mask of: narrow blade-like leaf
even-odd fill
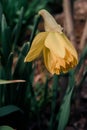
[[[0,126],[0,130],[14,130],[12,127],[8,126]]]
[[[0,110],[0,117],[5,116],[14,112],[19,111],[23,113],[23,111],[18,107],[14,105],[6,105],[8,106],[1,107]]]
[[[7,84],[14,83],[25,82],[25,80],[1,80],[0,78],[0,84]]]
[[[70,112],[71,99],[73,90],[75,85],[74,73],[73,69],[69,74],[69,82],[68,87],[65,94],[64,98],[60,107],[60,109],[57,117],[58,123],[58,129],[56,130],[64,130],[64,129],[67,124],[69,118]]]

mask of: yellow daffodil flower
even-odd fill
[[[45,10],[44,9],[39,11],[39,14],[43,17],[44,21],[45,32],[40,32],[42,33],[37,34],[32,43],[30,50],[25,58],[25,62],[29,62],[37,58],[38,56],[43,55],[45,65],[49,72],[53,74],[60,74],[62,72],[66,72],[70,69],[74,67],[75,67],[78,62],[78,58],[77,53],[75,49],[71,43],[62,31],[62,27],[56,23],[55,19],[53,18],[51,14],[50,14]]]

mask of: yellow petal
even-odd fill
[[[53,52],[48,49],[49,48],[44,47],[43,51],[44,61],[46,67],[51,74],[59,74],[60,72],[60,63],[57,63],[58,59]]]
[[[73,45],[72,44],[65,35],[64,33],[60,34],[61,33],[56,33],[56,36],[63,46],[74,56],[75,56],[75,57],[78,61],[78,56],[76,51]]]
[[[29,62],[33,60],[39,56],[44,46],[44,41],[48,33],[47,32],[43,32],[38,34],[37,35],[34,39],[32,43],[31,47],[26,57],[25,58],[25,62]]]
[[[50,61],[51,63],[52,58],[51,60],[50,54],[50,50],[44,46],[43,51],[44,62],[46,67],[50,73],[51,66]]]
[[[65,48],[63,44],[62,43],[62,39],[57,37],[59,36],[55,34],[58,32],[50,32],[49,33],[47,37],[46,36],[45,45],[48,49],[49,47],[49,50],[53,51],[53,53],[57,55],[59,57],[64,58],[65,56]],[[60,33],[58,33],[58,34],[59,34]]]
[[[65,41],[64,43],[67,49],[68,50],[72,53],[73,57],[74,55],[78,62],[78,55],[73,45],[64,34],[65,33],[61,34],[61,36],[62,34]]]

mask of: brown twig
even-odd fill
[[[81,39],[80,46],[79,45],[79,50],[82,51],[87,41],[87,18],[86,20],[83,32]]]
[[[71,4],[71,0],[63,0],[64,16],[65,18],[64,22],[65,26],[65,28],[66,32],[70,40],[71,40],[75,47],[76,47],[76,42],[74,32],[74,25],[72,11],[73,13],[72,8],[73,6]]]

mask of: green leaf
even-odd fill
[[[5,116],[14,112],[19,111],[23,113],[23,111],[18,107],[14,105],[6,105],[8,106],[4,106],[0,108],[0,117]]]
[[[28,42],[26,43],[25,43],[20,54],[19,55],[17,63],[14,71],[13,76],[14,80],[16,78],[23,79],[27,79],[25,80],[30,79],[28,78],[31,70],[32,70],[31,67],[31,63],[25,63],[24,60],[25,57],[28,52],[29,48],[29,42]]]
[[[40,0],[36,0],[32,2],[28,5],[28,8],[25,13],[24,18],[25,16],[25,20],[29,20],[31,18],[37,13],[38,13],[38,11],[46,7],[46,6],[48,2],[47,0],[42,1],[44,0],[38,1]],[[36,8],[35,9],[35,7],[36,7]]]
[[[1,107],[4,102],[5,93],[4,95],[5,92],[5,85],[1,85],[0,83],[0,105]],[[5,79],[6,78],[5,71],[3,67],[3,66],[0,65],[0,79]]]
[[[0,126],[0,130],[14,130],[12,127],[6,126]]]
[[[70,113],[70,109],[71,101],[72,93],[75,85],[74,72],[75,71],[71,71],[69,74],[69,82],[68,87],[65,94],[62,104],[61,104],[59,112],[57,116],[57,120],[59,121],[58,124],[58,129],[56,130],[64,130],[65,127],[68,121]]]
[[[2,60],[4,63],[5,64],[7,60],[11,49],[10,38],[9,38],[11,33],[10,30],[10,29],[7,25],[6,20],[4,14],[2,15],[1,28],[1,43],[2,51],[4,59]]]
[[[0,2],[0,22],[1,24],[2,14],[2,6]]]
[[[6,78],[5,71],[4,67],[1,65],[0,66],[0,79],[5,79]]]
[[[15,35],[14,41],[13,50],[15,49],[17,43],[20,33],[22,25],[22,23],[24,12],[24,7],[21,7],[21,11],[18,22],[17,23],[15,27],[12,35]]]
[[[69,94],[68,94],[64,100],[64,103],[62,104],[60,113],[59,117],[59,121],[58,130],[64,130],[65,127],[68,121],[70,113],[70,110],[71,98],[73,90],[74,89],[72,89]]]
[[[7,79],[11,80],[12,78],[12,72],[13,60],[13,54],[12,51],[9,55],[6,66],[6,70],[5,68],[6,72],[6,79]]]
[[[25,82],[25,80],[1,80],[0,78],[0,84],[7,84],[14,83]]]
[[[12,25],[10,26],[14,25],[14,19],[17,18],[17,12],[20,11],[20,8],[25,5],[27,0],[24,0],[22,3],[22,0],[20,1],[21,0],[16,1],[18,0],[1,0],[2,2],[2,6],[6,17],[8,21],[9,25]],[[9,12],[9,13],[8,14],[8,12]]]

